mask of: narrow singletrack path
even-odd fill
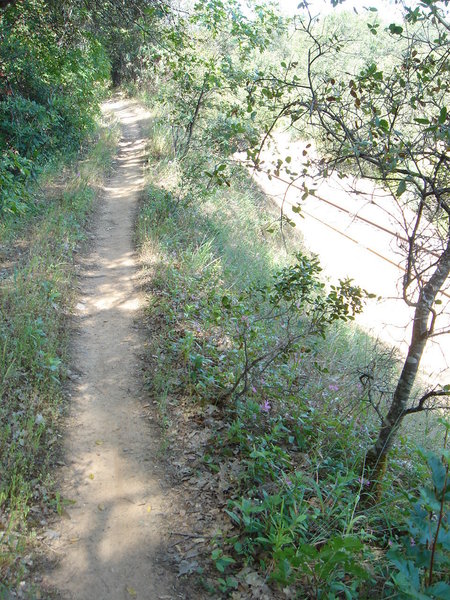
[[[84,261],[79,302],[77,306],[72,356],[74,382],[65,443],[65,464],[61,476],[61,491],[63,514],[55,528],[55,539],[50,542],[52,555],[57,558],[55,567],[46,577],[47,583],[58,590],[62,597],[77,600],[109,600],[133,598],[153,600],[179,598],[172,574],[161,565],[164,554],[162,537],[167,500],[158,478],[157,456],[159,445],[142,416],[143,408],[138,353],[142,343],[136,321],[142,302],[137,281],[136,264],[132,240],[137,204],[144,185],[143,174],[145,143],[142,132],[147,113],[132,101],[116,100],[107,104],[105,110],[113,110],[120,123],[122,134],[112,176],[106,183],[102,201],[92,229],[95,239],[92,251]]]

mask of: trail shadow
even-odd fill
[[[143,188],[143,168],[146,140],[141,136],[148,117],[133,110],[133,102],[115,101],[107,105],[118,117],[124,129],[112,175],[104,187],[104,199],[94,229],[98,237],[92,252],[82,260],[81,294],[73,321],[72,367],[76,375],[70,391],[72,397],[65,444],[65,463],[60,474],[63,517],[54,526],[56,533],[50,536],[49,545],[57,562],[46,578],[47,586],[58,589],[64,597],[80,600],[136,598],[185,598],[171,569],[167,546],[171,517],[177,503],[159,453],[160,448],[157,428],[149,425],[139,357],[143,343],[135,322],[143,306],[136,280],[136,262],[131,242],[137,201]]]

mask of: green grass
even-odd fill
[[[6,265],[0,285],[0,573],[2,582],[12,584],[21,578],[26,568],[21,561],[22,553],[32,540],[34,528],[48,511],[57,508],[57,498],[50,473],[58,452],[59,440],[58,428],[64,409],[64,399],[62,391],[67,357],[67,324],[73,304],[76,273],[74,257],[85,237],[87,218],[91,214],[98,187],[111,162],[116,145],[116,129],[112,123],[104,123],[81,155],[53,161],[42,174],[32,192],[32,203],[23,215],[4,219],[0,231],[0,248]]]
[[[293,252],[301,247],[301,238],[292,229],[284,242],[277,231],[268,233],[279,213],[243,170],[235,169],[230,187],[212,187],[200,169],[212,160],[199,142],[193,155],[178,161],[170,145],[170,132],[156,112],[150,127],[148,187],[137,224],[137,236],[149,300],[147,312],[152,323],[148,355],[148,388],[159,404],[165,431],[165,443],[180,444],[170,433],[173,406],[186,411],[186,420],[193,405],[218,406],[220,430],[207,445],[204,468],[216,475],[221,466],[234,473],[226,510],[232,530],[227,536],[219,534],[210,549],[213,568],[204,575],[206,587],[217,595],[231,593],[239,584],[244,591],[249,586],[241,572],[244,565],[258,572],[263,581],[275,587],[297,589],[301,597],[380,597],[393,591],[389,570],[396,572],[386,553],[390,544],[399,545],[404,536],[406,518],[411,510],[407,494],[413,498],[428,472],[414,453],[414,441],[406,433],[392,452],[390,467],[383,484],[383,500],[372,506],[365,494],[366,484],[361,468],[379,422],[360,379],[361,373],[373,373],[372,396],[383,404],[398,372],[394,353],[376,343],[349,322],[328,326],[325,339],[311,331],[307,315],[289,313],[304,333],[304,338],[265,366],[252,369],[247,387],[243,382],[230,394],[246,362],[262,356],[283,340],[285,320],[273,316],[273,311],[256,289],[273,284],[275,274],[294,261]],[[438,575],[445,579],[445,565]]]

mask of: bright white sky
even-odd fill
[[[395,6],[394,0],[347,0],[335,8],[332,7],[330,0],[308,0],[309,5],[312,13],[324,15],[333,11],[351,10],[355,9],[358,13],[365,14],[366,8],[371,7],[378,8],[380,19],[390,19],[398,17],[400,13],[398,6]],[[299,12],[298,7],[301,0],[278,0],[281,11],[288,16],[293,16]],[[245,0],[241,0],[241,4],[246,13]]]
[[[351,10],[355,9],[361,13],[365,13],[365,8],[374,7],[378,9],[381,13],[388,8],[390,12],[395,8],[394,3],[387,0],[347,0],[335,8],[332,7],[330,0],[308,0],[312,12],[324,14],[328,13],[334,10]],[[293,15],[298,12],[297,8],[299,4],[299,0],[278,0],[280,7],[286,14]]]

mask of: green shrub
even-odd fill
[[[2,157],[0,164],[0,214],[7,212],[23,212],[29,200],[28,189],[30,181],[49,158],[59,153],[76,152],[88,133],[93,131],[99,99],[104,92],[109,72],[109,64],[103,48],[89,33],[80,29],[77,41],[61,31],[56,12],[49,9],[45,0],[26,0],[11,4],[0,13],[0,149]]]
[[[392,576],[393,586],[406,598],[445,600],[450,597],[450,586],[448,582],[450,575],[450,502],[449,475],[450,453],[445,444],[444,448],[439,453],[423,450],[419,450],[419,455],[427,464],[431,477],[431,486],[421,486],[418,494],[411,493],[407,494],[408,504],[405,514],[405,524],[399,541],[394,543],[387,555],[397,570]],[[450,422],[441,421],[446,429],[445,443],[450,429]]]

